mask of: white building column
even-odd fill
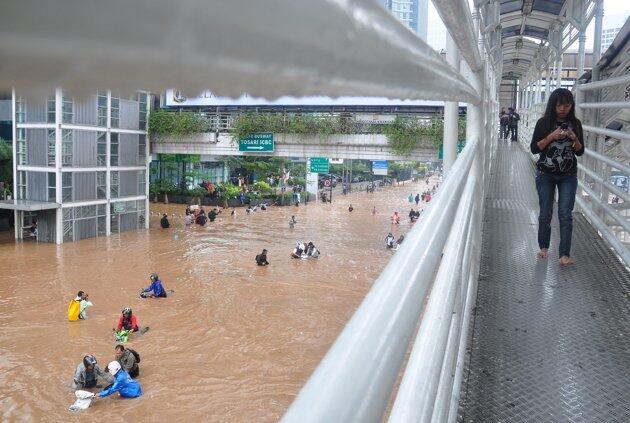
[[[316,201],[319,201],[318,194],[319,173],[310,172],[311,158],[307,158],[306,164],[305,191],[306,191],[305,195],[311,194],[315,195]]]
[[[62,191],[63,187],[62,183],[62,128],[61,130],[62,118],[63,92],[61,88],[55,88],[55,159],[56,189],[55,191],[56,203],[62,205]],[[57,245],[63,243],[63,210],[61,207],[56,210],[56,234],[55,241]]]
[[[150,187],[150,165],[151,161],[150,146],[149,132],[148,131],[149,119],[151,111],[151,97],[150,93],[141,93],[146,96],[146,124],[145,128],[146,132],[145,139],[145,186],[145,193],[146,197],[145,202],[145,229],[149,229],[150,220],[150,195],[149,191]],[[109,209],[109,204],[107,204],[107,208]],[[109,221],[109,218],[106,219]]]
[[[107,106],[106,129],[106,197],[107,201],[106,206],[106,236],[111,236],[111,211],[110,213],[111,205],[111,168],[110,164],[111,154],[111,105],[111,91],[107,89]],[[149,142],[147,138],[147,145]]]
[[[457,158],[458,126],[458,102],[453,102],[449,101],[445,102],[444,115],[443,144],[443,168],[446,175]],[[460,59],[457,47],[451,36],[447,32],[446,49],[446,59],[448,64],[458,72],[460,69]]]
[[[13,175],[12,198],[17,199],[18,188],[17,187],[17,131],[16,127],[17,123],[16,114],[16,102],[17,100],[14,88],[12,91],[12,153],[12,169]],[[21,236],[21,229],[20,212],[16,210],[14,213],[14,234],[16,241]]]

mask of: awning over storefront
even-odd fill
[[[0,209],[4,209],[24,211],[35,211],[53,209],[59,208],[60,204],[53,202],[45,202],[26,200],[0,200]]]

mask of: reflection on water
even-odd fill
[[[388,218],[395,209],[405,218],[409,210],[408,194],[425,188],[424,184],[410,186],[384,189],[373,194],[362,192],[334,198],[334,203],[269,209],[248,215],[241,208],[233,219],[227,210],[206,227],[184,228],[180,217],[184,206],[152,204],[151,229],[104,238],[90,239],[61,246],[28,242],[16,244],[4,234],[0,246],[0,408],[3,420],[79,420],[66,409],[74,398],[69,386],[75,367],[86,353],[94,354],[103,368],[114,357],[112,329],[123,306],[132,307],[140,325],[152,328],[148,333],[129,342],[141,355],[141,382],[144,394],[140,399],[123,400],[112,397],[95,403],[82,417],[113,421],[139,421],[151,416],[156,421],[189,419],[217,421],[277,421],[345,324],[392,254],[384,248],[384,237],[391,229],[396,237],[410,229],[408,218],[393,229]],[[88,292],[93,303],[86,321],[67,322],[66,306],[79,289]],[[149,283],[148,273],[157,271],[166,288],[176,290],[172,298],[142,301],[137,292]],[[319,260],[295,260],[288,257],[296,241],[313,241],[323,254]],[[174,216],[171,229],[160,230],[157,216],[164,211]],[[270,267],[257,267],[253,257],[267,247]],[[288,221],[294,214],[299,224],[289,230]],[[351,201],[355,210],[350,214],[346,208]]]

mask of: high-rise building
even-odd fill
[[[428,6],[428,0],[381,0],[382,4],[388,9],[404,24],[417,34],[422,40],[427,41]]]
[[[612,43],[615,38],[619,32],[620,32],[621,28],[607,28],[609,29],[605,29],[602,31],[601,44],[601,53],[605,52]]]
[[[0,207],[15,210],[16,238],[25,237],[25,227],[38,241],[55,243],[70,242],[90,237],[103,236],[128,230],[148,227],[148,163],[147,122],[150,100],[149,94],[141,92],[126,98],[107,91],[98,90],[86,98],[75,99],[59,88],[46,98],[37,99],[12,96],[15,163],[14,170],[14,192],[16,201],[0,202]]]

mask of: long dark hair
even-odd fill
[[[555,108],[557,104],[570,104],[573,106],[567,116],[566,121],[572,123],[575,128],[578,120],[575,115],[575,102],[572,94],[568,89],[562,88],[558,88],[551,93],[547,103],[545,112],[543,118],[545,132],[549,132],[555,129],[556,122],[557,120]]]

